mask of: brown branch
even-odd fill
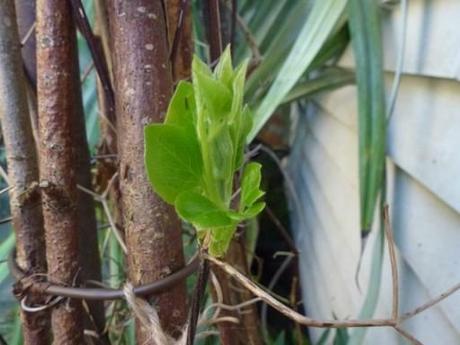
[[[221,22],[220,15],[219,4],[219,0],[206,0],[203,6],[203,10],[206,26],[207,38],[209,43],[210,53],[210,64],[212,65],[217,62],[222,52]]]
[[[18,264],[22,269],[31,274],[46,271],[46,265],[44,243],[43,220],[39,193],[32,193],[33,197],[24,197],[31,184],[37,184],[38,176],[38,162],[28,109],[26,85],[21,55],[21,50],[14,3],[12,0],[0,1],[0,112],[9,176],[6,181],[10,184],[4,191],[9,191],[13,228],[15,232]],[[29,313],[21,312],[21,318],[25,345],[45,345],[49,339],[49,316],[48,312]],[[34,294],[28,297],[30,302],[39,304],[44,301],[40,296]]]
[[[395,248],[395,244],[391,227],[389,215],[389,209],[386,205],[383,212],[384,224],[384,228],[386,236],[391,266],[392,282],[392,319],[398,319],[399,311],[399,284],[398,269]]]
[[[170,44],[170,59],[174,83],[176,83],[181,80],[190,78],[191,72],[191,65],[193,48],[192,43],[192,25],[191,0],[168,0],[165,5],[167,13],[168,25],[168,33]]]
[[[392,317],[388,319],[348,320],[318,320],[305,316],[286,306],[234,268],[226,263],[208,255],[204,257],[215,265],[219,267],[236,280],[258,298],[298,324],[310,327],[325,328],[341,328],[364,327],[391,327],[403,337],[415,345],[423,345],[420,341],[400,327],[401,323],[419,314],[448,297],[460,289],[460,283],[454,286],[435,298],[407,313],[399,317],[397,312],[398,302],[398,298],[393,298],[393,304]],[[386,232],[389,243],[389,248],[393,248],[390,254],[392,269],[392,274],[393,284],[393,291],[397,296],[398,292],[398,283],[396,261],[396,257],[394,247],[394,243],[388,219],[388,208],[385,208],[384,215],[386,223]]]
[[[203,298],[205,293],[209,275],[210,269],[209,262],[200,255],[200,266],[198,272],[198,279],[193,296],[191,305],[189,313],[189,321],[187,329],[187,336],[186,345],[193,345],[195,340],[196,330],[201,307]]]
[[[16,292],[22,296],[31,292],[35,292],[48,295],[82,300],[101,301],[120,299],[125,297],[123,290],[119,290],[107,287],[104,283],[92,281],[92,285],[104,286],[104,288],[92,288],[67,286],[62,283],[59,285],[50,281],[42,281],[35,280],[33,279],[44,275],[40,274],[29,275],[20,268],[18,266],[16,262],[16,252],[13,250],[8,259],[8,266],[11,273],[17,281]],[[134,287],[133,291],[136,296],[147,296],[164,293],[178,284],[197,270],[199,262],[198,257],[194,256],[187,265],[172,274],[158,280]]]
[[[392,326],[396,325],[396,321],[391,319],[359,320],[316,320],[300,314],[280,302],[258,286],[248,278],[234,268],[222,261],[208,255],[204,255],[206,259],[223,270],[256,296],[269,305],[287,317],[300,324],[306,326],[322,328],[333,328],[356,327],[373,327]]]
[[[17,14],[17,20],[19,32],[19,36],[21,38],[21,44],[22,48],[21,50],[24,67],[26,71],[27,80],[33,90],[35,91],[37,79],[36,72],[36,38],[35,40],[36,32],[35,33],[36,25],[36,18],[35,14],[36,6],[36,1],[24,0],[14,0]]]
[[[300,314],[290,309],[276,299],[234,268],[226,263],[208,255],[205,255],[205,258],[225,271],[229,275],[234,278],[257,297],[283,314],[295,321],[306,326],[322,328],[361,327],[374,327],[389,326],[393,327],[396,325],[413,317],[438,303],[460,289],[460,284],[456,285],[440,295],[414,310],[403,315],[398,319],[393,319],[353,320],[316,320]]]
[[[393,326],[393,327],[398,334],[399,334],[406,339],[413,345],[424,345],[412,335],[397,325]]]
[[[450,296],[456,292],[460,290],[460,283],[458,283],[446,291],[442,293],[438,296],[434,298],[420,306],[411,311],[405,313],[399,318],[402,322],[415,316],[416,315],[421,313],[439,303]]]
[[[112,57],[117,121],[117,137],[119,152],[119,178],[122,218],[128,252],[127,258],[130,282],[137,285],[156,280],[184,266],[184,260],[181,236],[181,224],[172,207],[163,202],[153,191],[146,175],[144,163],[144,126],[149,123],[162,122],[170,99],[173,85],[169,57],[169,46],[164,8],[161,1],[141,0],[137,1],[108,1],[107,5]],[[181,283],[158,297],[156,301],[162,326],[169,335],[178,336],[187,316],[185,283]],[[137,344],[153,344],[148,334],[139,323],[136,328]]]
[[[230,40],[230,44],[233,52],[234,46],[235,48],[236,31],[236,27],[238,12],[238,0],[232,0],[231,13],[231,23]]]
[[[115,122],[115,105],[113,89],[111,84],[110,77],[106,61],[103,54],[101,45],[99,44],[97,39],[92,31],[90,24],[83,6],[81,0],[69,0],[72,8],[74,18],[80,31],[85,39],[88,45],[95,67],[103,88],[107,107],[107,117],[113,125]]]
[[[85,118],[82,97],[81,83],[78,56],[76,37],[75,31],[72,37],[72,41],[73,49],[70,57],[73,68],[71,70],[72,88],[74,93],[72,125],[72,142],[75,170],[76,183],[88,189],[92,189],[92,181],[89,150],[86,134]],[[78,190],[77,191],[77,211],[79,234],[79,252],[82,277],[83,280],[101,280],[101,264],[97,234],[97,224],[94,203],[90,196]],[[96,302],[88,303],[94,323],[85,315],[84,327],[95,331],[102,336],[102,333],[105,326],[105,316],[103,303]],[[107,338],[102,343],[108,344]]]
[[[267,214],[277,230],[288,246],[290,251],[296,256],[298,256],[298,251],[288,231],[278,218],[273,212],[269,206],[267,206],[264,210],[266,214]]]
[[[79,121],[81,102],[79,90],[79,78],[76,58],[76,36],[69,3],[61,0],[37,0],[37,92],[40,146],[40,179],[47,182],[52,188],[42,188],[43,210],[46,238],[46,247],[49,279],[53,282],[59,281],[71,286],[78,272],[81,258],[79,239],[81,224],[79,218],[79,196],[76,186],[79,176],[76,162],[83,162],[83,157],[75,149],[75,143],[79,142],[77,135],[84,137],[84,132],[79,125],[83,120]],[[70,344],[83,344],[83,324],[81,302],[74,300],[70,300],[65,303],[60,303],[52,309],[52,326],[54,342]]]

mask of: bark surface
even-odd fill
[[[19,37],[20,41],[24,40],[34,26],[36,17],[35,15],[36,11],[36,1],[26,0],[15,0],[19,33]],[[35,29],[33,29],[30,34],[21,50],[25,69],[30,82],[35,86],[37,77],[36,70],[36,40]]]
[[[38,165],[35,145],[29,116],[24,72],[21,60],[21,52],[20,41],[16,24],[16,19],[13,0],[0,1],[0,113],[5,144],[9,178],[11,184],[14,188],[10,192],[10,203],[13,227],[16,235],[17,263],[26,274],[42,273],[46,272],[46,267],[43,224],[40,195],[37,190],[38,174]],[[43,345],[48,343],[49,337],[49,315],[45,312],[33,313],[33,314],[22,312],[21,317],[25,345]],[[30,304],[43,302],[41,296],[28,296],[26,301]]]
[[[170,58],[174,84],[181,80],[190,78],[191,74],[191,64],[193,53],[192,30],[191,1],[183,0],[166,0],[167,22],[169,44],[170,46]]]
[[[20,42],[24,41],[21,51],[22,55],[22,63],[26,73],[26,77],[27,99],[29,103],[29,110],[32,123],[32,129],[36,143],[38,142],[38,137],[37,133],[38,129],[38,121],[36,97],[36,42],[35,27],[34,29],[36,18],[36,1],[24,0],[15,0],[16,12]]]
[[[108,4],[113,66],[114,70],[119,162],[119,172],[123,221],[128,249],[129,278],[134,285],[153,281],[167,275],[183,266],[184,262],[181,235],[181,225],[173,209],[154,194],[146,176],[144,165],[144,150],[143,129],[146,124],[163,120],[172,91],[172,83],[166,22],[166,14],[161,0],[138,0],[132,1],[110,0]],[[170,291],[157,297],[155,301],[163,328],[170,334],[176,336],[180,334],[187,316],[185,283],[181,283]],[[140,324],[137,324],[137,344],[154,344]]]
[[[37,92],[39,121],[40,151],[40,177],[41,181],[49,279],[55,283],[73,285],[79,268],[79,244],[78,234],[79,226],[77,209],[78,195],[76,187],[75,158],[72,146],[73,140],[75,105],[77,101],[75,97],[74,78],[72,74],[75,43],[75,33],[69,3],[61,0],[37,0]],[[83,344],[83,333],[81,303],[74,300],[69,300],[56,305],[52,311],[52,319],[53,343],[70,345]]]
[[[89,149],[86,134],[85,120],[81,92],[80,74],[76,41],[76,36],[72,34],[72,46],[70,59],[71,61],[70,69],[73,93],[72,122],[71,126],[72,130],[72,143],[76,177],[76,183],[90,190],[92,189],[92,184]],[[98,245],[97,228],[97,224],[95,212],[95,204],[92,196],[80,190],[77,190],[77,211],[79,235],[79,244],[80,262],[82,270],[80,277],[83,280],[92,280],[101,281],[101,263]],[[91,316],[86,318],[86,323],[85,327],[95,330],[100,334],[103,330],[105,326],[104,306],[102,302],[93,302],[88,302]]]
[[[218,327],[220,335],[221,344],[226,345],[263,345],[263,340],[261,335],[257,307],[255,303],[244,308],[245,313],[239,313],[234,311],[222,310],[220,316],[222,317],[229,316],[234,317],[240,320],[240,324],[236,324],[229,322],[223,322],[219,323]],[[212,265],[212,270],[219,283],[222,294],[223,304],[233,305],[237,305],[254,298],[252,294],[215,265]],[[247,276],[250,276],[248,265],[246,260],[247,254],[244,243],[244,236],[240,236],[233,239],[225,258],[225,261],[229,263],[234,267]],[[214,289],[213,295],[215,302],[217,297]]]

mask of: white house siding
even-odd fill
[[[460,215],[460,105],[460,0],[439,0],[433,1],[411,0],[409,7],[406,56],[400,90],[395,110],[390,122],[387,149],[388,198],[398,252],[400,276],[401,312],[408,311],[460,282]],[[354,276],[360,252],[356,89],[353,85],[316,98],[306,113],[294,115],[297,120],[293,132],[292,154],[286,165],[300,199],[298,207],[292,202],[292,223],[298,247],[301,253],[301,272],[305,304],[309,315],[319,318],[357,318],[364,298],[355,284]],[[403,325],[425,345],[460,344],[460,292]],[[400,14],[397,8],[385,15],[384,33],[385,51],[385,65],[389,87],[392,83],[400,23]],[[388,317],[391,312],[391,274],[387,256],[383,270],[381,291],[375,317]],[[391,329],[372,329],[367,332],[364,344],[405,344]],[[360,278],[361,289],[366,291],[375,236],[374,230],[365,252]],[[341,61],[342,66],[354,68],[349,50]],[[321,334],[322,330],[312,330],[312,336],[317,339]]]

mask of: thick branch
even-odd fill
[[[144,126],[149,123],[162,121],[171,96],[172,80],[169,59],[169,47],[164,12],[161,0],[112,1],[108,1],[108,7],[114,77],[119,157],[119,173],[123,222],[128,250],[129,279],[135,285],[153,281],[181,268],[184,264],[181,236],[181,225],[173,209],[154,194],[146,175],[144,164]],[[185,286],[182,282],[156,300],[162,325],[169,334],[179,335],[186,318],[186,297]],[[148,334],[138,325],[137,330],[137,344],[151,344]]]
[[[30,274],[46,272],[46,268],[44,244],[43,221],[41,210],[39,193],[35,192],[28,198],[22,197],[33,183],[38,181],[38,165],[28,108],[23,65],[20,53],[20,41],[16,24],[16,19],[13,0],[0,1],[0,113],[8,166],[9,182],[14,188],[10,189],[10,203],[13,225],[16,235],[17,262],[21,269]],[[37,345],[46,344],[48,340],[49,316],[44,312],[33,314],[21,313],[25,345]],[[41,297],[31,295],[28,300],[33,303],[41,303]]]
[[[68,2],[60,0],[37,0],[37,93],[39,120],[40,150],[40,178],[54,188],[53,192],[46,190],[42,193],[46,240],[48,271],[48,276],[51,281],[73,285],[79,266],[78,221],[76,209],[77,201],[76,178],[72,136],[75,112],[76,94],[72,72],[75,43],[75,32]],[[79,345],[83,343],[83,329],[81,319],[81,304],[73,299],[52,308],[52,327],[55,344]]]

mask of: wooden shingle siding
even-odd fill
[[[408,0],[407,32],[406,49],[403,72],[407,74],[428,76],[438,78],[460,80],[460,27],[459,23],[460,11],[460,1],[456,0]],[[384,68],[388,71],[395,71],[397,63],[398,48],[400,39],[402,22],[401,18],[402,12],[396,5],[392,11],[382,10],[384,14],[383,31],[384,53]],[[353,58],[350,48],[345,54],[341,62],[343,66],[353,67]]]
[[[400,276],[401,312],[408,311],[432,298],[460,281],[460,166],[460,82],[460,0],[412,0],[409,7],[406,54],[401,85],[394,113],[390,121],[387,148],[388,197],[398,253]],[[297,191],[300,205],[291,202],[292,225],[301,255],[301,273],[305,304],[309,315],[319,318],[355,318],[359,313],[368,283],[370,265],[376,232],[374,227],[364,255],[360,283],[363,293],[359,291],[354,280],[360,245],[359,221],[358,154],[356,93],[355,86],[348,86],[339,90],[319,96],[312,102],[304,114],[293,108],[292,153],[286,165]],[[460,293],[456,293],[447,300],[404,324],[405,328],[426,345],[437,344],[460,344]],[[385,64],[388,91],[393,80],[400,28],[400,13],[397,8],[392,12],[386,13],[384,24]],[[388,257],[386,253],[381,288],[375,317],[389,317],[391,312],[391,276]],[[405,344],[391,329],[372,329],[367,332],[364,344]],[[352,55],[348,50],[339,63],[344,67],[353,68]],[[323,330],[312,330],[313,339],[318,339]]]

